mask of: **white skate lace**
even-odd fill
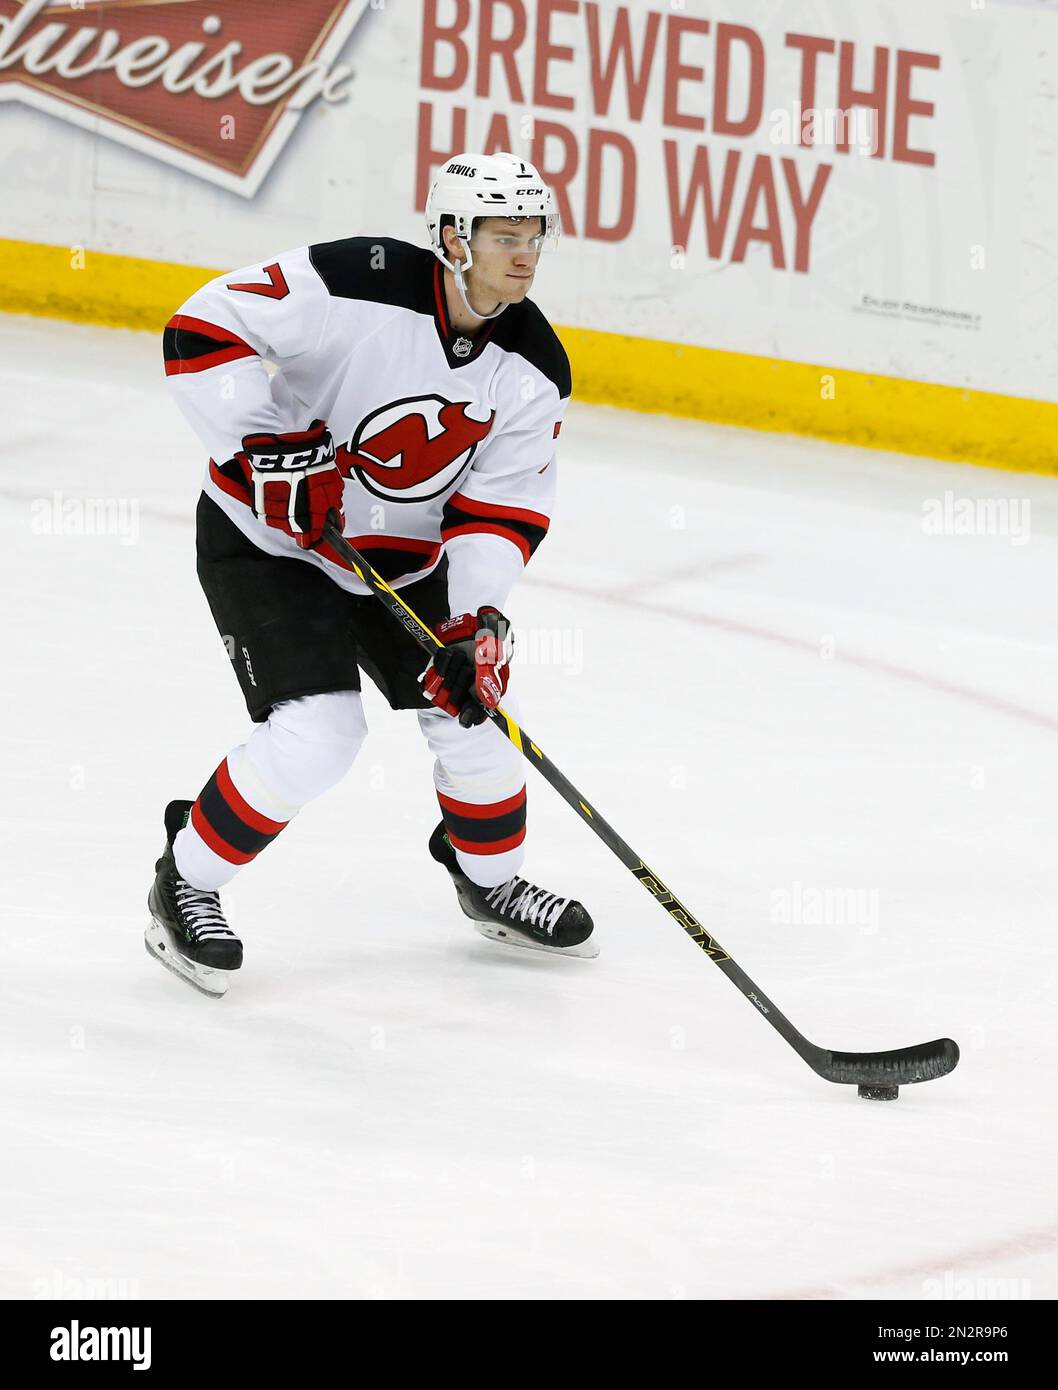
[[[183,880],[177,879],[175,886],[175,896],[182,920],[192,941],[211,939],[230,939],[235,937],[224,918],[220,905],[218,893],[195,889]]]
[[[486,894],[486,901],[501,914],[513,919],[519,919],[531,925],[541,927],[551,935],[569,901],[515,876],[507,882],[489,890]]]

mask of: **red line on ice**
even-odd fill
[[[963,1250],[939,1255],[920,1261],[886,1268],[866,1274],[838,1280],[826,1285],[807,1286],[766,1294],[747,1296],[753,1300],[759,1299],[772,1301],[791,1300],[834,1299],[847,1289],[881,1287],[903,1280],[941,1274],[947,1271],[956,1272],[969,1266],[991,1264],[1018,1255],[1038,1255],[1058,1248],[1058,1227],[1048,1227]]]
[[[544,581],[530,575],[526,582],[531,586],[574,594],[625,607],[631,607],[657,615],[773,643],[818,658],[819,650],[816,643],[768,629],[720,617],[686,611],[637,599],[625,593],[618,594],[583,586]],[[976,704],[981,707],[1032,724],[1049,732],[1058,733],[1058,718],[1015,703],[1004,698],[882,659],[843,650],[834,662],[877,672]]]

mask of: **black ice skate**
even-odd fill
[[[429,843],[430,855],[448,870],[454,882],[460,906],[482,935],[505,944],[546,951],[555,954],[592,958],[598,955],[599,948],[592,935],[594,923],[582,904],[547,891],[517,876],[495,888],[483,888],[473,883],[461,870],[443,822],[434,831]]]
[[[166,847],[156,865],[156,879],[149,893],[148,904],[152,920],[145,933],[145,946],[164,966],[210,997],[222,997],[228,989],[230,972],[241,967],[243,944],[226,923],[217,893],[196,889],[180,877],[176,867],[172,846],[177,833],[186,823],[192,803],[187,801],[173,801],[165,811]]]

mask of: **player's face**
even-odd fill
[[[483,301],[490,298],[498,302],[519,302],[529,293],[535,274],[544,230],[542,217],[521,220],[487,218],[478,223],[471,241],[473,260],[469,281],[478,298]]]

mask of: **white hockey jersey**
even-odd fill
[[[327,543],[310,552],[253,516],[248,472],[236,459],[247,433],[300,431],[318,417],[330,427],[344,483],[345,535],[396,588],[422,578],[448,553],[450,610],[460,613],[490,603],[502,608],[511,586],[548,528],[555,496],[556,442],[570,391],[569,361],[555,333],[531,300],[511,305],[471,340],[451,330],[440,264],[429,250],[393,239],[358,237],[299,249],[212,281],[188,300],[167,326],[163,342],[167,377],[178,404],[211,454],[204,489],[253,543],[266,552],[319,565],[338,583],[355,594],[368,591]]]

